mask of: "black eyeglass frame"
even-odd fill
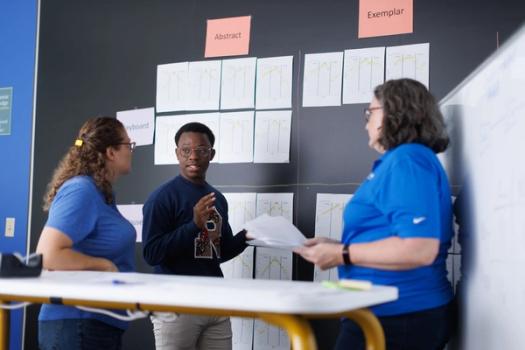
[[[197,156],[201,157],[205,157],[210,155],[212,150],[213,150],[213,147],[202,147],[197,148],[183,147],[177,147],[176,150],[179,150],[181,155],[185,158],[189,158],[193,152],[196,152]]]
[[[136,142],[122,142],[120,143],[115,144],[116,146],[119,145],[127,145],[132,153],[136,147]]]

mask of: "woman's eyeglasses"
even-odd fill
[[[365,119],[367,124],[373,111],[376,110],[382,109],[384,107],[379,106],[377,107],[370,107],[364,108]]]
[[[136,146],[136,142],[122,142],[124,143],[119,143],[115,145],[127,145],[129,148],[131,152],[133,152]]]

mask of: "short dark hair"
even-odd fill
[[[420,143],[430,148],[436,153],[440,153],[447,148],[449,141],[443,117],[433,96],[423,84],[415,80],[405,79],[390,80],[375,88],[374,94],[383,107],[383,118],[381,132],[378,142],[387,150],[405,143]]]
[[[207,135],[208,139],[209,140],[212,147],[214,146],[215,138],[215,137],[213,133],[209,127],[204,124],[197,122],[191,122],[182,126],[177,132],[175,136],[175,144],[178,145],[178,142],[182,134],[186,132],[192,132],[201,133]]]

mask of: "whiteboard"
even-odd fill
[[[442,158],[452,183],[458,187],[458,194],[465,205],[461,209],[460,241],[462,245],[463,263],[462,280],[459,295],[462,314],[461,335],[461,349],[495,349],[518,350],[525,349],[523,314],[525,310],[525,89],[525,27],[523,27],[463,82],[441,101],[440,105],[451,137],[451,146]]]

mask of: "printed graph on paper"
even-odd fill
[[[219,110],[220,90],[221,66],[221,61],[198,61],[198,62],[189,62],[189,89],[188,110]]]
[[[376,86],[384,82],[385,51],[385,47],[379,47],[375,48],[345,50],[343,84],[343,103],[367,103],[371,101],[373,95],[373,91]]]
[[[291,130],[291,111],[257,111],[255,119],[254,163],[285,163],[289,161]]]
[[[181,111],[186,109],[187,101],[188,79],[188,62],[182,62],[180,63],[176,63],[161,65],[157,65],[157,80],[156,103],[156,111],[158,112]]]
[[[256,279],[287,280],[292,280],[292,253],[288,251],[276,249],[258,247],[256,251],[256,260],[255,273]],[[290,341],[285,331],[277,327],[272,326],[260,320],[255,320],[254,339],[254,349],[262,350],[271,349],[284,349],[288,350],[290,347]]]
[[[315,237],[326,237],[340,242],[343,228],[343,213],[345,206],[352,197],[350,194],[331,194],[317,193],[316,211],[315,232]],[[337,269],[333,268],[328,270],[322,270],[315,266],[314,269],[314,281],[331,280],[337,280]]]
[[[257,193],[257,204],[256,211],[258,216],[265,213],[271,216],[283,216],[291,222],[293,221],[292,217],[293,213],[293,193]]]
[[[343,60],[343,52],[333,52],[335,53],[311,54],[305,55],[305,66],[303,84],[303,106],[336,106],[341,105],[341,88]]]
[[[256,58],[240,58],[242,59],[223,60],[222,66],[221,85],[221,109],[253,108],[255,101],[255,84],[256,62]]]
[[[291,101],[293,62],[293,56],[288,56],[284,57],[278,57],[257,59],[257,78],[256,101],[256,109],[291,108]]]
[[[419,81],[428,87],[429,85],[429,43],[424,44],[406,45],[403,46],[387,47],[386,56],[386,80],[404,78],[411,78]]]
[[[224,163],[230,163],[253,162],[254,128],[254,112],[252,111],[243,112],[221,113],[220,120],[220,147],[219,162]]]

